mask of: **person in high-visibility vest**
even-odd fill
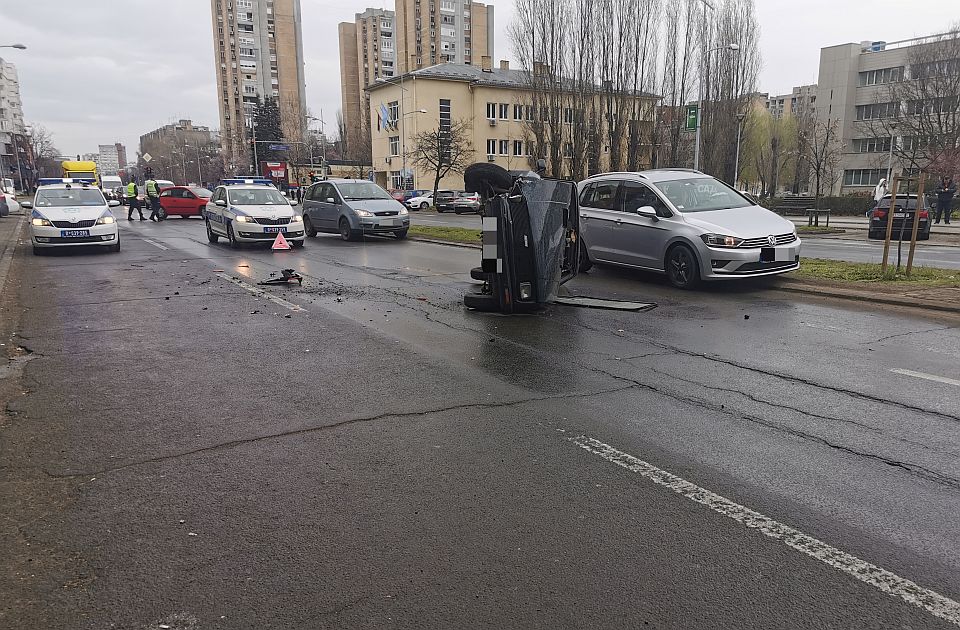
[[[152,178],[151,178],[145,182],[146,195],[151,207],[151,214],[149,218],[151,221],[160,222],[162,219],[161,209],[159,195],[160,197],[160,191],[157,182]]]
[[[128,221],[134,221],[133,213],[135,209],[138,213],[141,221],[145,220],[139,200],[138,195],[138,190],[135,181],[131,180],[126,187],[126,196],[128,204]]]

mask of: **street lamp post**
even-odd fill
[[[12,48],[20,50],[26,50],[27,47],[23,44],[17,43],[16,44],[6,45],[0,45],[0,48]]]
[[[699,170],[700,156],[701,132],[701,124],[702,118],[704,73],[701,73],[699,96],[697,112],[696,137],[695,142],[694,170]],[[731,43],[725,45],[706,50],[707,64],[706,74],[709,74],[710,53],[721,50],[729,50],[735,52],[740,51],[740,46],[735,43]],[[712,6],[705,4],[713,10]]]

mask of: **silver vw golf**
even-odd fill
[[[595,262],[613,264],[665,273],[673,286],[692,289],[700,280],[715,280],[779,274],[798,269],[801,244],[793,223],[757,205],[725,184],[698,171],[683,169],[662,169],[639,172],[599,174],[579,183],[582,265],[585,271]]]

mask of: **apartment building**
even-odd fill
[[[97,161],[99,172],[103,175],[117,175],[126,168],[126,147],[121,143],[98,145],[99,153],[99,157]]]
[[[347,147],[352,152],[369,142],[369,127],[367,123],[369,103],[365,90],[378,79],[393,77],[396,72],[396,37],[394,12],[383,9],[368,9],[361,13],[355,14],[355,22],[345,22],[338,25],[340,56],[342,111],[344,127],[348,134]]]
[[[910,124],[901,124],[907,115],[916,115],[916,103],[891,100],[891,89],[898,84],[916,79],[917,70],[912,62],[916,54],[940,36],[932,36],[890,42],[874,41],[842,44],[821,49],[817,103],[818,120],[835,122],[842,138],[841,173],[833,189],[833,194],[867,193],[890,172],[900,172],[903,167],[891,151],[915,140],[910,135]],[[900,134],[881,131],[900,123]]]
[[[177,122],[166,125],[140,136],[140,156],[151,155],[150,162],[144,162],[141,166],[148,164],[153,168],[155,176],[176,181],[185,180],[186,164],[207,154],[210,144],[217,141],[217,135],[206,126],[194,125],[190,119],[182,119]]]
[[[372,135],[372,161],[375,181],[385,188],[432,188],[435,174],[417,169],[412,161],[417,135],[422,132],[449,129],[457,122],[464,121],[471,125],[468,134],[474,161],[484,161],[497,164],[509,170],[531,169],[542,150],[535,147],[530,131],[530,123],[537,114],[531,104],[530,77],[526,71],[511,69],[508,62],[502,60],[496,69],[489,58],[482,58],[477,65],[445,63],[413,71],[390,80],[373,84],[367,90],[371,103],[369,112]],[[643,123],[649,132],[652,127],[657,96],[644,94],[635,97],[642,103]],[[462,189],[464,184],[462,173],[451,173],[439,183],[442,188]],[[571,109],[565,109],[562,120],[572,128],[579,116]],[[609,166],[609,151],[599,156],[598,172]],[[610,145],[601,138],[601,144]]]
[[[396,18],[398,72],[403,73],[442,63],[474,65],[484,56],[494,57],[494,7],[466,0],[396,0],[395,12]]]
[[[17,136],[22,136],[25,132],[25,128],[18,76],[15,64],[0,59],[0,153],[5,170],[16,163],[18,157],[16,151],[18,141]]]
[[[778,119],[815,114],[818,85],[814,84],[794,87],[790,94],[775,96],[766,96],[765,106],[774,118]]]
[[[284,134],[290,140],[301,140],[305,129],[306,103],[300,4],[300,0],[211,0],[213,34],[222,148],[230,172],[247,171],[250,167],[249,142],[253,111],[258,99],[276,98],[280,108]]]

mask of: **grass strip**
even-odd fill
[[[882,273],[880,264],[870,263],[858,263],[812,258],[802,258],[800,270],[790,273],[789,277],[806,280],[824,280],[862,285],[874,284],[892,286],[960,287],[960,270],[956,270],[927,267],[914,267],[909,278],[905,272],[905,264],[898,274],[895,264],[889,265],[886,274]]]
[[[409,230],[409,235],[456,243],[461,243],[475,245],[481,244],[481,230],[475,229],[456,227],[412,225]]]

